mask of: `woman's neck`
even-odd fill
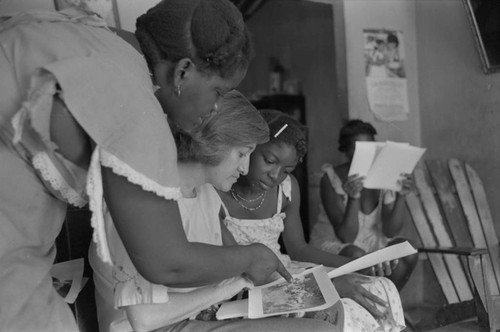
[[[183,162],[178,162],[178,170],[180,178],[181,186],[181,191],[184,197],[195,197],[196,195],[195,188],[206,183],[205,173],[203,165],[199,163]]]
[[[253,185],[247,181],[245,177],[240,177],[237,182],[233,185],[232,190],[237,193],[245,197],[250,197],[257,196],[263,194],[264,191],[260,188],[255,185]]]

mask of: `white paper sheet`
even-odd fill
[[[402,173],[411,173],[422,156],[426,149],[409,145],[408,143],[390,142],[370,142],[361,141],[356,142],[355,151],[348,175],[357,174],[366,177],[364,183],[364,188],[377,189],[384,189],[398,191],[402,188],[398,182]]]
[[[58,292],[64,299],[66,303],[74,303],[79,293],[83,288],[88,278],[83,278],[84,266],[84,259],[82,258],[72,260],[58,263],[53,265],[51,272],[53,279],[54,286]]]
[[[281,278],[268,284],[250,289],[248,299],[226,302],[221,305],[216,315],[219,320],[239,317],[258,318],[273,316],[297,312],[315,311],[325,309],[336,303],[340,298],[324,267],[319,265],[298,274],[294,275],[294,280],[290,283]]]
[[[375,265],[383,262],[398,259],[418,252],[408,241],[405,241],[376,251],[363,256],[329,272],[328,273],[328,278],[334,278],[343,275],[355,272]]]

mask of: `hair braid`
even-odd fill
[[[252,55],[252,48],[249,34],[240,12],[229,0],[163,0],[136,20],[136,34],[151,71],[157,63],[167,60],[175,62],[183,58],[190,58],[203,71],[214,72],[223,77],[233,74],[236,70],[247,67]]]

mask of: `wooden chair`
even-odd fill
[[[467,318],[467,308],[474,307],[478,318],[478,330],[495,332],[500,328],[500,254],[499,243],[482,183],[476,172],[467,164],[455,159],[447,160],[428,160],[419,164],[414,173],[417,191],[407,196],[407,204],[416,229],[423,245],[419,250],[427,255],[448,304],[434,312],[434,320],[437,326],[453,322],[449,317]]]

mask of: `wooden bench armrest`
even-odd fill
[[[472,256],[483,255],[488,254],[488,250],[485,248],[462,247],[461,247],[422,247],[417,249],[420,252],[431,253],[452,254],[464,256]]]

